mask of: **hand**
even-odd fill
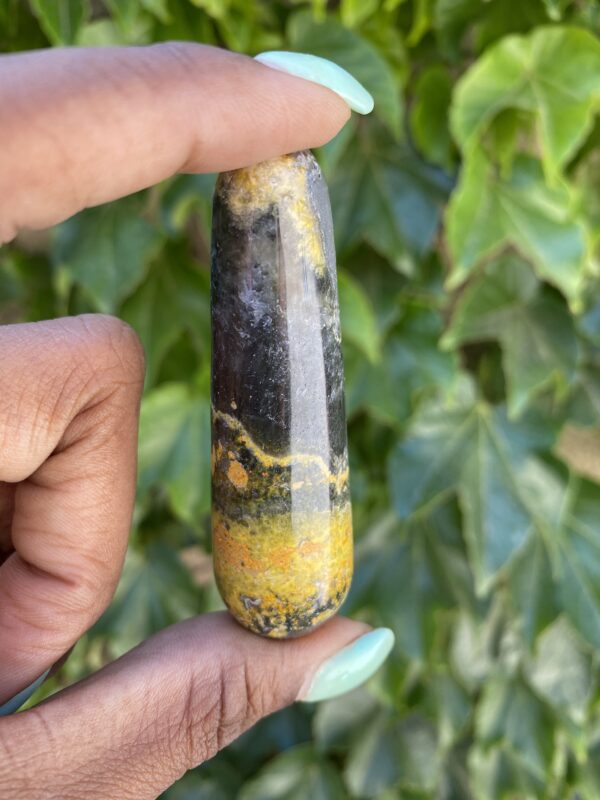
[[[113,595],[125,554],[134,497],[138,408],[143,381],[143,355],[135,332],[114,318],[92,315],[0,329],[0,705],[56,663],[101,614]],[[325,143],[349,117],[345,102],[328,89],[288,75],[241,56],[198,45],[168,44],[138,49],[62,50],[0,57],[0,242],[9,240],[22,228],[48,227],[82,209],[146,187],[177,172],[227,170],[280,154]],[[305,695],[318,672],[322,697],[328,680],[348,689],[373,672],[389,648],[389,637],[363,636],[349,651],[337,652],[369,629],[363,624],[337,618],[306,639],[283,642],[264,640],[241,629],[224,613],[183,622],[158,634],[116,662],[29,711],[0,719],[0,796],[10,798],[102,798],[154,798],[187,769],[209,757],[261,717]]]

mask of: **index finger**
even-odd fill
[[[179,41],[146,47],[87,49],[68,48],[0,56],[0,243],[11,240],[20,228],[46,228],[89,206],[100,204],[152,185],[180,171],[200,172],[229,170],[295,150],[318,146],[332,138],[347,120],[350,112],[345,102],[330,89],[267,67],[249,57],[207,46]]]

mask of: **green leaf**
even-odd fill
[[[439,349],[438,342],[442,329],[441,315],[422,302],[405,300],[401,312],[401,318],[392,330],[388,343],[383,347],[383,356],[379,364],[370,364],[361,358],[357,362],[347,361],[347,389],[348,411],[350,415],[361,409],[365,409],[376,418],[387,424],[397,425],[406,421],[421,398],[438,392],[445,396],[451,393],[457,377],[457,364],[454,356]]]
[[[430,791],[435,787],[439,765],[438,748],[435,730],[432,725],[419,715],[411,715],[397,720],[383,711],[369,724],[365,726],[349,753],[345,773],[346,781],[353,795],[366,798],[379,797],[382,792],[398,783],[405,789],[420,791]]]
[[[378,713],[379,707],[375,698],[365,688],[359,688],[350,693],[326,702],[321,702],[318,707],[314,719],[313,726],[315,742],[320,749],[327,751],[345,750],[371,717]]]
[[[543,163],[549,175],[555,175],[575,153],[591,128],[600,92],[600,42],[589,32],[576,28],[547,27],[538,29],[528,36],[512,36],[504,39],[485,53],[457,84],[451,115],[451,125],[457,143],[467,152],[480,141],[491,121],[504,109],[517,108],[535,116]]]
[[[503,351],[503,363],[508,385],[508,406],[511,416],[515,417],[522,413],[538,394],[549,387],[554,387],[559,398],[563,397],[574,377],[578,355],[577,339],[572,318],[565,304],[555,295],[545,291],[530,270],[529,265],[517,257],[509,256],[491,263],[479,278],[469,285],[458,301],[449,327],[442,340],[442,346],[454,348],[464,343],[495,339],[501,344]]]
[[[216,19],[223,19],[227,13],[230,3],[226,0],[189,0],[193,5],[204,10],[207,14]]]
[[[89,5],[87,0],[30,0],[31,9],[38,19],[43,30],[51,43],[55,45],[69,45],[74,43],[80,28],[87,18],[89,13]]]
[[[511,681],[504,677],[499,677],[486,682],[481,700],[477,708],[475,724],[478,738],[482,743],[489,744],[504,741],[516,759],[537,778],[543,781],[550,766],[553,753],[553,730],[552,717],[549,711],[521,681]]]
[[[467,729],[470,721],[471,710],[470,699],[465,691],[451,675],[449,670],[442,668],[438,668],[429,681],[427,687],[428,694],[426,702],[431,708],[436,721],[437,730],[441,746],[447,749],[461,738]]]
[[[364,85],[374,98],[376,113],[395,136],[399,138],[403,113],[400,92],[391,67],[372,44],[358,34],[329,19],[319,24],[308,12],[300,12],[291,17],[288,29],[288,35],[292,48],[297,51],[311,53],[332,60],[347,70]]]
[[[454,410],[435,404],[425,407],[416,417],[409,429],[405,440],[397,444],[389,464],[389,483],[397,513],[403,519],[431,503],[440,501],[452,493],[457,494],[464,515],[465,537],[479,592],[488,591],[495,576],[515,555],[533,533],[535,522],[543,510],[548,518],[557,511],[549,489],[556,480],[535,453],[554,438],[545,424],[534,417],[524,418],[518,423],[509,423],[503,408],[494,409],[479,403]]]
[[[527,679],[539,696],[558,712],[566,715],[577,725],[582,726],[586,720],[589,701],[591,700],[593,687],[592,659],[566,619],[560,618],[541,635],[537,643],[535,657],[527,669]]]
[[[600,647],[600,539],[596,519],[600,511],[600,485],[572,474],[568,476],[560,465],[547,462],[544,483],[539,486],[545,493],[540,499],[536,521],[537,547],[524,552],[525,562],[516,565],[517,578],[509,584],[513,592],[517,586],[516,604],[527,598],[525,582],[527,574],[530,584],[530,591],[536,598],[523,612],[530,641],[532,632],[541,630],[560,609],[564,609],[574,627],[593,647]],[[546,550],[546,557],[540,551],[540,546]]]
[[[433,11],[435,4],[435,0],[415,0],[414,5],[414,11],[412,25],[407,37],[407,44],[411,47],[417,46],[422,39],[431,28]]]
[[[208,512],[210,504],[210,403],[207,396],[185,384],[170,383],[162,385],[147,394],[142,404],[140,424],[139,471],[139,490],[142,495],[157,484],[164,486],[175,516],[197,527],[202,516]]]
[[[558,184],[551,188],[545,184],[537,161],[524,157],[516,158],[510,177],[505,179],[480,151],[473,151],[464,164],[459,184],[449,203],[446,217],[448,242],[453,262],[448,284],[453,289],[465,281],[481,261],[511,245],[530,260],[540,276],[562,290],[573,308],[580,306],[589,256],[587,251],[585,226],[575,211],[573,194],[566,184]]]
[[[543,0],[549,18],[554,21],[558,21],[562,19],[566,10],[572,2],[572,0]]]
[[[572,393],[569,403],[569,419],[581,425],[597,427],[600,420],[600,351],[596,348],[584,348],[584,354],[572,388]]]
[[[450,187],[448,180],[443,174],[420,161],[406,145],[395,142],[383,128],[375,124],[367,124],[360,129],[359,134],[349,145],[329,179],[335,230],[338,248],[343,251],[355,247],[363,237],[379,252],[390,260],[399,271],[409,274],[413,271],[413,256],[423,256],[431,247],[440,221],[440,213]]]
[[[547,776],[540,777],[538,773],[534,773],[528,764],[521,759],[520,755],[514,752],[510,746],[503,743],[492,747],[483,747],[477,744],[471,749],[469,761],[471,784],[476,798],[502,798],[502,800],[545,798],[548,787],[547,782]]]
[[[338,275],[338,283],[342,333],[345,338],[357,346],[367,357],[371,362],[376,363],[381,359],[381,342],[374,310],[367,295],[359,283],[346,272],[340,271]]]
[[[424,70],[419,76],[414,86],[414,99],[410,116],[411,131],[416,146],[426,160],[451,170],[454,163],[454,149],[448,126],[448,110],[450,106],[452,83],[448,72],[442,67],[435,65]]]
[[[210,333],[210,319],[208,275],[185,264],[185,255],[174,248],[166,251],[147,280],[122,307],[120,316],[134,327],[141,339],[146,353],[146,385],[152,386],[162,363],[171,346],[185,330],[191,337],[199,339],[199,346],[207,347]]]
[[[477,0],[437,0],[434,10],[433,24],[438,36],[442,52],[446,52],[452,57],[456,59],[460,50],[460,45],[464,35],[469,26],[476,22],[483,10],[482,3]]]
[[[169,0],[140,0],[143,7],[161,22],[164,24],[169,24],[171,17],[169,9]]]
[[[103,206],[86,210],[59,226],[53,246],[53,259],[57,265],[63,267],[74,282],[82,288],[98,310],[107,313],[114,313],[119,303],[133,291],[142,281],[151,261],[162,243],[161,233],[142,216],[144,209],[143,199],[137,195],[129,198]]]
[[[104,0],[110,10],[112,19],[126,44],[143,44],[150,41],[154,14],[150,14],[145,1],[131,0]],[[150,6],[154,0],[148,0]]]
[[[372,582],[368,597],[378,610],[381,623],[395,631],[397,649],[416,665],[425,663],[431,654],[438,634],[438,615],[443,608],[454,608],[456,602],[455,591],[460,589],[454,573],[452,561],[455,554],[444,540],[443,525],[448,525],[447,508],[431,515],[424,514],[413,520],[404,529],[402,537],[397,535],[379,546],[369,559]],[[444,564],[441,571],[446,573],[446,577],[440,575],[440,561]]]
[[[359,26],[374,14],[380,4],[380,0],[342,0],[340,8],[340,14],[343,25],[350,28],[355,28]]]
[[[552,567],[546,547],[540,536],[535,536],[530,540],[519,554],[510,571],[508,582],[509,591],[514,603],[514,614],[521,622],[521,630],[525,640],[531,648],[540,633],[556,618],[560,609],[552,574]]]
[[[492,615],[488,614],[484,621],[480,622],[470,613],[464,611],[459,614],[454,626],[448,656],[453,672],[468,691],[473,692],[480,689],[486,685],[494,667],[494,648],[496,633],[496,624]]]
[[[127,44],[127,38],[113,21],[108,19],[100,19],[82,25],[78,32],[77,41],[77,46],[82,47],[97,47],[120,46]]]
[[[598,526],[600,511],[600,488],[597,484],[572,475],[563,495],[559,534],[556,544],[558,550],[557,565],[559,590],[564,607],[572,623],[592,646],[600,649],[600,530]]]
[[[346,800],[347,796],[338,773],[330,763],[314,752],[310,745],[301,745],[285,752],[272,760],[260,771],[258,775],[245,784],[239,796],[239,800]]]
[[[154,633],[169,625],[199,613],[203,609],[201,592],[192,582],[189,571],[183,565],[173,547],[161,542],[152,542],[142,550],[130,548],[115,598],[109,609],[98,622],[94,630],[96,634],[108,638],[112,657],[118,657]]]
[[[397,783],[400,777],[400,770],[394,738],[394,719],[388,714],[381,712],[368,724],[362,727],[361,736],[357,738],[354,745],[350,750],[345,775],[345,780],[354,796],[373,798]]]
[[[198,769],[189,771],[160,797],[160,800],[230,800],[238,795],[241,787],[241,777],[230,760],[222,764],[218,759],[211,759]]]

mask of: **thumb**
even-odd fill
[[[168,628],[112,664],[32,710],[6,719],[0,723],[0,744],[10,757],[0,765],[0,789],[6,789],[6,796],[27,796],[30,800],[77,796],[100,800],[108,797],[152,799],[190,768],[207,759],[260,719],[297,699],[317,700],[340,694],[362,683],[381,665],[393,645],[393,634],[387,629],[372,630],[365,624],[337,617],[306,638],[286,641],[263,639],[242,629],[225,613],[215,613]]]

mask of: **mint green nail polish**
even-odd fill
[[[4,704],[0,706],[0,717],[10,715],[20,708],[33,694],[41,685],[46,678],[50,670],[48,669],[35,681],[29,686],[24,689]]]
[[[347,71],[333,62],[315,55],[285,51],[269,51],[258,55],[254,58],[267,66],[325,86],[335,92],[344,99],[351,109],[361,114],[367,114],[371,112],[374,106],[374,100],[370,93]]]
[[[395,639],[393,632],[388,628],[378,628],[362,636],[341,650],[319,667],[305,696],[299,699],[305,702],[312,702],[329,699],[348,692],[368,680],[379,668],[391,652]]]

